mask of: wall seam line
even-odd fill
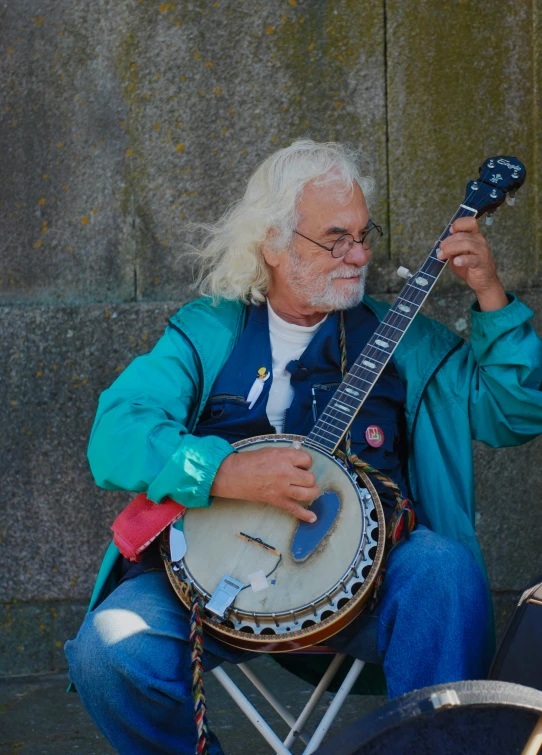
[[[387,16],[387,0],[383,0],[382,11],[383,9],[383,31],[384,73],[384,97],[385,139],[386,187],[386,201],[387,225],[389,230],[387,244],[387,249],[388,261],[392,259],[391,245],[392,243],[391,236],[392,232],[391,225],[391,212],[390,199],[391,195],[390,178],[389,122],[389,102],[388,98],[389,94],[388,79],[388,48],[387,37],[388,33]],[[391,290],[389,286],[387,291]]]

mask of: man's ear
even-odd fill
[[[270,228],[268,231],[264,240],[260,246],[261,251],[267,265],[271,267],[279,267],[281,260],[281,253],[276,251],[271,245],[272,241],[276,237],[277,233],[274,228]]]

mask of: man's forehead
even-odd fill
[[[297,206],[297,210],[300,217],[309,219],[322,228],[342,222],[346,223],[359,222],[363,224],[368,220],[368,211],[366,202],[362,190],[355,181],[352,188],[340,184],[316,185],[312,183],[307,184]]]

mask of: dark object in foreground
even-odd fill
[[[315,755],[432,755],[478,755],[485,752],[494,755],[521,755],[542,714],[542,692],[526,687],[505,682],[483,680],[452,683],[423,688],[395,699],[362,718],[318,750]]]
[[[526,589],[520,598],[506,632],[496,654],[488,678],[529,686],[542,691],[542,576],[539,575]]]

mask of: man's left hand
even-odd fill
[[[508,304],[508,299],[498,276],[496,266],[485,238],[480,232],[478,222],[474,217],[458,218],[452,225],[452,234],[440,243],[439,259],[444,260],[448,259],[451,270],[476,293],[481,311],[489,311],[500,309]]]

